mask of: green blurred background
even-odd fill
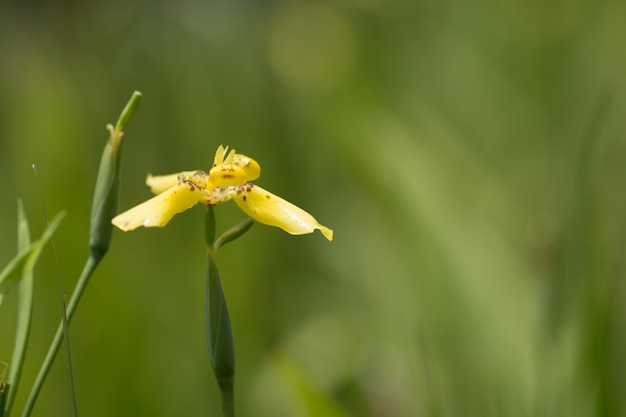
[[[46,217],[65,209],[69,214],[55,236],[65,293],[69,295],[86,257],[91,198],[107,122],[113,124],[134,89],[145,97],[126,130],[120,212],[150,197],[144,175],[209,168],[216,147],[223,143],[255,158],[264,169],[258,184],[303,207],[336,232],[330,244],[320,234],[292,237],[278,229],[259,225],[220,252],[220,268],[233,323],[237,358],[237,406],[239,416],[297,417],[304,416],[626,416],[626,263],[626,116],[626,1],[487,1],[333,0],[325,1],[88,1],[0,2],[0,267],[15,254],[16,198],[23,198],[35,236],[43,230]],[[175,218],[167,228],[114,233],[112,248],[93,278],[70,328],[80,416],[127,416],[219,415],[219,396],[209,365],[204,332],[204,250],[201,206]],[[48,248],[37,268],[36,304],[32,339],[16,410],[20,410],[60,317],[57,263]],[[36,406],[34,416],[70,415],[64,360],[60,355]],[[12,294],[0,311],[0,360],[9,361],[13,342],[16,296]],[[225,229],[244,217],[231,202],[216,209],[218,228]]]

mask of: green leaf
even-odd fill
[[[233,377],[235,372],[234,347],[232,335],[230,319],[226,301],[220,281],[218,269],[214,255],[211,253],[208,258],[206,299],[207,329],[209,352],[212,365],[219,383],[223,380],[227,380]]]
[[[235,360],[234,345],[228,308],[221,284],[214,251],[209,250],[206,277],[206,329],[210,360],[221,394],[223,416],[234,416],[234,401],[233,394],[234,390]]]
[[[32,269],[25,271],[22,279],[19,284],[17,323],[16,333],[9,377],[12,386],[7,398],[5,409],[7,415],[10,415],[21,375],[29,337],[32,318],[34,281],[34,275]],[[25,214],[23,205],[21,200],[18,200],[18,251],[28,248],[31,243],[30,233],[28,221]]]
[[[230,319],[225,296],[221,285],[216,256],[217,249],[211,240],[215,233],[215,221],[213,208],[209,207],[206,213],[205,222],[205,227],[207,242],[208,261],[206,274],[205,313],[205,319],[207,339],[210,361],[220,390],[223,416],[228,417],[234,417],[234,393],[235,359],[234,345]]]
[[[0,274],[0,307],[2,304],[3,298],[20,279],[26,273],[32,269],[39,257],[44,246],[52,236],[65,214],[63,211],[55,216],[44,231],[41,238],[19,251],[17,255],[10,261]]]

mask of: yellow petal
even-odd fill
[[[245,171],[242,167],[232,164],[222,164],[212,168],[209,173],[209,182],[214,187],[220,187],[235,186],[243,184],[246,182],[247,175]]]
[[[206,181],[207,174],[199,169],[194,171],[184,171],[180,173],[167,175],[155,176],[148,174],[146,180],[146,184],[150,187],[153,194],[159,194],[184,181],[189,180],[206,189]]]
[[[261,169],[259,164],[253,159],[245,155],[241,154],[235,154],[233,164],[237,165],[243,168],[245,172],[247,177],[247,181],[252,181],[259,178]]]
[[[205,190],[191,183],[185,182],[176,185],[145,202],[113,218],[112,223],[117,227],[123,231],[128,231],[133,230],[141,226],[148,227],[163,227],[170,221],[173,216],[190,208],[199,202],[204,196]]]
[[[248,182],[258,178],[260,175],[260,166],[255,160],[245,155],[236,153],[234,149],[233,149],[226,155],[228,151],[228,146],[220,145],[216,151],[213,164],[211,171],[223,166],[235,165],[244,169],[246,176]],[[215,186],[220,186],[241,185],[247,181],[244,181],[235,183],[230,181],[234,183],[224,184],[215,184]]]
[[[291,234],[296,235],[311,233],[318,228],[324,236],[331,242],[333,238],[333,231],[319,224],[315,218],[310,214],[289,202],[253,184],[245,184],[235,188],[237,190],[231,195],[238,206],[248,215],[259,222],[267,225],[279,227]]]
[[[156,176],[149,174],[146,179],[146,184],[150,187],[153,194],[159,194],[178,184],[179,182],[179,173],[175,174]]]
[[[228,154],[224,159],[222,163],[225,164],[232,164],[234,160],[235,153],[235,149],[231,149],[231,150]],[[224,149],[227,150],[228,150],[228,146]]]
[[[217,166],[222,164],[224,162],[224,158],[228,147],[224,147],[223,145],[219,145],[215,153],[213,166]]]
[[[224,147],[223,145],[219,145],[215,153],[213,167],[218,166],[224,164],[232,164],[234,160],[235,154],[235,150],[233,149],[226,155],[227,150],[228,152],[228,146]]]

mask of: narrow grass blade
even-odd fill
[[[20,250],[16,256],[9,263],[0,274],[0,306],[4,297],[20,279],[25,272],[32,270],[42,251],[44,246],[52,236],[65,214],[62,212],[55,216],[44,231],[41,238],[27,246],[25,249]]]
[[[16,333],[9,377],[12,386],[7,398],[5,408],[6,414],[10,415],[12,407],[19,384],[25,356],[27,348],[31,325],[34,294],[34,275],[32,269],[28,269],[24,274],[19,284],[17,319]],[[18,247],[18,251],[28,248],[31,243],[30,230],[24,209],[22,201],[18,199],[18,233],[17,237]]]

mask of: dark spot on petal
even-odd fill
[[[264,196],[268,199],[269,199],[272,197],[269,195]]]
[[[246,202],[247,198],[244,194],[243,199],[244,202],[245,200]]]
[[[236,177],[235,176],[231,174],[222,174],[222,178],[224,179],[228,179]]]

